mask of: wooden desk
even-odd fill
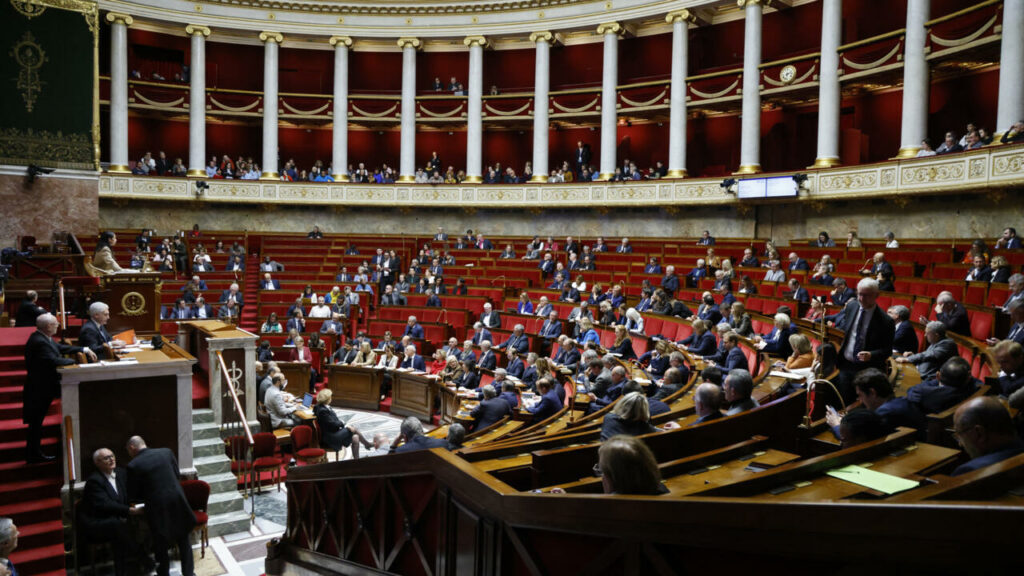
[[[208,382],[210,393],[210,407],[213,411],[216,424],[235,420],[233,404],[227,389],[223,387],[222,374],[217,361],[217,351],[221,352],[234,388],[245,411],[246,419],[251,425],[256,423],[257,396],[255,368],[257,335],[238,328],[233,324],[211,319],[179,322],[178,344],[197,359],[200,376]]]
[[[289,384],[288,392],[300,398],[308,391],[311,371],[311,364],[303,362],[277,362],[279,368],[284,375]]]
[[[383,381],[385,370],[376,368],[331,364],[328,368],[327,388],[331,390],[333,394],[331,406],[335,406],[376,411],[379,410],[381,387]]]
[[[135,358],[137,362],[122,361],[108,364],[72,365],[61,369],[62,413],[72,419],[75,474],[77,478],[84,479],[94,470],[90,455],[99,447],[108,447],[123,463],[129,460],[124,446],[131,435],[141,435],[150,447],[168,447],[174,452],[181,470],[188,471],[193,468],[192,403],[192,368],[197,360],[173,343],[166,343],[160,351],[150,349],[129,353],[126,357]]]
[[[398,416],[415,416],[421,420],[429,422],[432,418],[434,403],[437,393],[438,383],[436,379],[428,377],[425,373],[418,373],[395,370],[392,373],[393,382],[392,387],[392,402],[391,413]]]
[[[669,488],[671,496],[684,496],[714,486],[720,486],[739,481],[770,468],[798,460],[799,455],[772,449],[761,452],[755,453],[753,458],[744,456],[716,465],[696,470],[664,480],[665,485]]]

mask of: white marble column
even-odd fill
[[[467,123],[466,183],[482,183],[482,129],[483,51],[488,42],[484,36],[469,36],[464,39],[464,44],[469,47],[469,61]]]
[[[105,16],[111,27],[111,72],[110,95],[110,144],[109,173],[130,173],[128,155],[128,95],[127,50],[127,27],[133,23],[133,18],[125,14],[110,12]]]
[[[607,180],[613,177],[616,164],[617,134],[617,116],[618,40],[624,29],[618,22],[602,23],[597,28],[597,33],[603,36],[604,43],[601,106],[601,133],[599,179]]]
[[[401,133],[399,182],[415,182],[415,155],[416,123],[415,119],[416,109],[416,51],[421,46],[421,42],[418,38],[406,37],[398,39],[397,43],[403,52],[402,79],[401,112]]]
[[[842,0],[823,0],[821,38],[821,49],[819,63],[819,107],[817,153],[813,168],[829,168],[840,164],[839,156],[840,86],[838,71],[839,65],[838,49],[841,42],[842,18]]]
[[[904,43],[904,78],[902,108],[901,143],[897,158],[914,158],[921,147],[921,142],[927,135],[927,126],[929,91],[929,73],[925,50],[927,32],[926,25],[930,11],[930,0],[908,0],[905,38]]]
[[[742,108],[740,165],[736,174],[753,174],[761,171],[760,158],[760,129],[761,111],[760,88],[760,70],[762,47],[762,3],[767,4],[767,0],[738,0],[738,4],[745,10],[744,57],[742,80]]]
[[[686,82],[688,66],[688,25],[696,19],[686,8],[668,13],[665,20],[673,26],[670,95],[670,124],[667,178],[683,178],[687,176],[686,164],[687,122],[687,89]]]
[[[329,41],[335,48],[333,96],[332,165],[333,171],[332,176],[336,182],[349,181],[347,136],[348,128],[348,57],[349,49],[352,44],[352,38],[345,36],[332,36]]]
[[[206,103],[205,96],[205,40],[211,33],[208,27],[189,24],[186,28],[186,32],[191,38],[190,73],[189,143],[188,177],[206,177],[205,116]]]
[[[550,47],[554,37],[550,31],[538,31],[530,34],[530,42],[535,44],[535,75],[533,113],[533,141],[532,164],[533,175],[530,182],[546,182],[548,177],[549,139],[549,107],[550,65]]]
[[[1001,34],[1001,50],[999,80],[999,96],[995,132],[1004,133],[1015,123],[1024,119],[1024,0],[1008,0],[1003,3],[1003,18]]]
[[[279,87],[278,83],[279,59],[279,48],[284,36],[280,33],[264,31],[259,34],[259,39],[265,44],[264,63],[263,120],[262,172],[260,180],[275,180],[279,179],[278,168],[278,99]]]

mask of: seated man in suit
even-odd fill
[[[1023,399],[1018,392],[1024,388],[1024,346],[1014,341],[1004,340],[992,347],[991,351],[1001,371],[998,379],[1001,395],[1010,397],[1011,405],[1019,409],[1024,407],[1020,404]]]
[[[900,363],[911,363],[916,366],[923,380],[930,379],[948,359],[958,355],[958,348],[954,341],[946,336],[946,325],[938,320],[927,323],[925,330],[925,336],[928,346],[924,352],[918,353],[905,352],[903,356],[896,357],[896,361]]]
[[[966,310],[963,305],[956,301],[951,292],[945,291],[939,293],[936,299],[936,320],[943,323],[946,327],[948,331],[965,336],[971,337],[971,331],[969,318]],[[928,319],[923,316],[919,318],[919,322],[923,323],[927,323]]]
[[[271,274],[268,272],[263,275],[263,279],[260,283],[260,289],[265,290],[279,290],[281,289],[279,280],[273,279]]]
[[[964,359],[958,355],[946,361],[933,379],[925,381],[907,390],[906,399],[919,409],[921,413],[926,415],[944,411],[964,400],[974,392],[980,383],[971,376],[971,365]]]
[[[332,335],[342,335],[345,331],[345,326],[342,320],[342,316],[338,314],[332,314],[332,317],[324,321],[321,326],[320,331],[321,334]]]
[[[713,364],[718,365],[723,373],[728,374],[735,370],[749,370],[748,362],[746,357],[739,345],[739,335],[731,330],[721,335],[722,347],[725,352],[725,358],[723,362]]]
[[[625,370],[622,366],[615,366],[611,371],[611,384],[603,396],[598,396],[595,392],[595,398],[592,402],[588,411],[590,413],[594,412],[616,401],[622,396],[625,385],[629,380]]]
[[[411,369],[415,371],[424,372],[426,371],[426,366],[422,356],[416,354],[416,348],[413,344],[405,347],[405,352],[399,368],[407,369]]]
[[[830,292],[829,296],[833,304],[840,306],[844,306],[852,299],[856,299],[856,292],[848,286],[846,281],[842,278],[837,278],[833,281],[832,285],[834,289]]]
[[[524,361],[520,358],[520,354],[514,347],[509,347],[506,353],[507,357],[506,372],[508,375],[518,379],[522,378],[525,368]]]
[[[751,397],[752,393],[753,385],[752,377],[749,371],[738,369],[731,372],[724,380],[722,388],[724,393],[724,398],[728,405],[725,415],[730,416],[754,409],[759,406],[758,402]]]
[[[797,302],[806,303],[810,303],[810,296],[806,288],[803,288],[800,283],[796,278],[791,278],[788,283],[789,290],[787,291],[787,295],[793,300]]]
[[[525,354],[529,348],[529,340],[525,333],[525,326],[522,324],[516,324],[513,329],[513,333],[509,335],[508,339],[500,344],[496,348],[500,350],[512,349],[521,354]]]
[[[222,305],[230,301],[234,303],[239,309],[244,305],[243,296],[239,289],[239,285],[236,283],[232,283],[228,289],[223,291],[219,301]]]
[[[84,322],[81,328],[78,339],[78,345],[91,350],[98,355],[103,354],[106,345],[116,349],[124,346],[125,342],[113,339],[105,328],[110,316],[109,306],[102,302],[93,302],[89,307],[88,311],[90,319]]]
[[[189,320],[193,318],[193,310],[183,298],[179,298],[175,301],[175,305],[172,309],[168,310],[168,317],[164,319],[183,320]]]
[[[445,439],[435,438],[431,438],[424,435],[422,425],[419,419],[414,416],[410,416],[403,420],[400,429],[400,435],[396,437],[392,444],[391,449],[394,453],[401,453],[434,448],[447,448],[448,444]]]
[[[955,476],[967,473],[1002,461],[1024,452],[1024,444],[1017,435],[1007,409],[996,399],[992,397],[974,398],[959,408],[954,415],[954,428],[956,436],[971,460],[955,469],[951,475]]]
[[[192,312],[193,312],[193,318],[198,319],[211,319],[215,317],[215,313],[212,306],[206,303],[205,299],[201,296],[196,299]]]
[[[479,343],[480,351],[478,362],[478,366],[484,369],[493,370],[496,368],[497,362],[495,353],[491,349],[491,342],[487,340],[484,340]]]
[[[861,270],[861,274],[873,277],[879,285],[879,290],[886,291],[894,291],[894,272],[891,264],[886,261],[885,256],[883,252],[876,252],[873,257],[873,263],[871,267]]]
[[[799,257],[796,252],[791,252],[788,256],[789,264],[788,269],[790,272],[797,271],[806,271],[811,270],[806,260]]]
[[[238,319],[239,315],[239,310],[234,300],[229,300],[220,307],[217,315],[218,319],[227,320]]]
[[[509,380],[502,383],[501,392],[499,398],[507,402],[514,412],[519,406],[519,398],[516,392],[516,384]],[[531,388],[535,387],[531,382]]]
[[[464,362],[467,360],[472,360],[475,362],[477,358],[474,350],[473,349],[473,340],[465,340],[460,351],[458,351],[456,355],[457,355],[460,362]]]
[[[723,403],[723,393],[720,387],[711,383],[702,383],[696,389],[694,393],[694,404],[695,414],[699,417],[691,426],[700,424],[722,418],[721,407]]]
[[[291,428],[299,424],[299,420],[294,414],[298,407],[292,395],[284,392],[287,382],[283,374],[279,373],[272,376],[272,385],[267,391],[265,399],[265,406],[271,420],[271,424],[274,429]]]
[[[896,305],[889,308],[887,313],[893,320],[895,324],[895,330],[893,342],[893,354],[902,355],[908,352],[915,353],[919,350],[920,346],[916,333],[912,325],[909,321],[910,311],[906,306]]]
[[[483,312],[478,321],[486,328],[491,329],[500,328],[501,325],[500,314],[492,309],[492,305],[486,302],[483,306]]]
[[[416,316],[409,316],[407,320],[407,324],[403,333],[403,337],[407,335],[419,339],[424,339],[424,331],[423,326],[419,325]]]
[[[553,310],[553,307],[546,296],[541,296],[539,300],[536,308],[534,314],[535,316],[543,318],[547,318]]]
[[[1006,339],[1024,345],[1024,300],[1013,300],[1007,307],[1007,311],[1010,317],[1010,326],[1007,334]],[[998,339],[987,339],[986,343],[992,346],[998,343]]]
[[[506,400],[498,397],[497,391],[494,386],[490,384],[482,387],[482,399],[476,408],[473,409],[470,414],[474,421],[472,429],[474,431],[481,430],[493,425],[503,418],[512,414],[512,408]]]
[[[540,422],[558,413],[562,408],[562,402],[559,401],[558,396],[554,389],[557,384],[551,377],[545,377],[538,380],[537,385],[538,392],[541,396],[540,401],[527,409],[533,416],[533,423]]]
[[[669,412],[671,409],[668,404],[659,399],[648,397],[640,383],[633,380],[627,380],[623,387],[622,396],[624,397],[631,393],[635,392],[646,398],[648,405],[649,415],[653,417],[660,414]]]
[[[923,433],[926,426],[925,418],[918,408],[909,402],[908,398],[895,398],[893,387],[885,373],[879,370],[871,368],[863,371],[854,378],[854,385],[858,398],[864,407],[877,413],[882,418],[888,429],[893,430],[898,427],[908,427],[913,428]]]
[[[79,535],[91,543],[113,542],[115,574],[119,576],[127,574],[126,557],[137,548],[133,536],[133,528],[128,521],[129,515],[140,515],[143,509],[129,505],[126,473],[124,469],[116,466],[115,454],[107,448],[99,448],[93,454],[93,463],[96,469],[86,481],[82,499],[77,510]]]
[[[38,294],[35,290],[28,290],[17,311],[15,327],[35,327],[37,317],[47,312],[37,304]]]

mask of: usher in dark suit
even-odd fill
[[[60,395],[60,375],[56,367],[74,364],[74,360],[62,357],[63,355],[81,352],[84,348],[56,343],[48,336],[37,330],[33,332],[25,346],[25,361],[27,374],[23,389],[23,423],[28,424],[26,452],[29,459],[40,455],[40,442],[43,421],[52,401]]]
[[[179,482],[179,469],[172,450],[165,448],[145,448],[138,452],[128,466],[128,492],[130,501],[140,501],[145,503],[145,516],[151,532],[158,575],[167,575],[169,571],[168,547],[173,543],[177,545],[181,560],[183,576],[193,576],[193,556],[189,536],[196,523],[196,519],[190,507]]]

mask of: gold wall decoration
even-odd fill
[[[10,53],[19,68],[16,82],[17,88],[21,94],[27,112],[32,113],[35,102],[45,83],[40,78],[39,71],[46,62],[47,58],[44,50],[35,42],[35,38],[30,31],[26,31],[14,45]]]
[[[22,165],[34,164],[39,158],[49,159],[48,164],[58,168],[80,169],[93,163],[89,150],[90,137],[85,134],[65,134],[61,132],[37,131],[30,129],[24,131],[13,128],[0,128],[0,155],[6,162]]]
[[[44,13],[46,9],[46,6],[27,0],[11,0],[11,4],[15,10],[27,18],[31,19]]]

